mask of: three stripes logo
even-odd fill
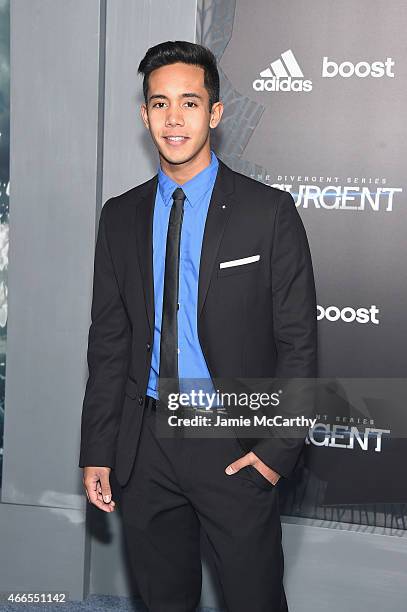
[[[258,91],[285,92],[289,91],[296,92],[308,92],[312,90],[312,81],[308,79],[304,79],[304,75],[292,51],[289,49],[281,54],[281,60],[280,58],[270,63],[270,66],[260,72],[260,77],[253,82],[253,90]]]

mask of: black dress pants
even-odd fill
[[[227,475],[224,470],[228,464],[245,454],[235,436],[220,438],[165,438],[157,434],[153,400],[147,396],[139,445],[133,470],[127,485],[122,487],[121,510],[125,540],[132,572],[143,600],[150,612],[194,612],[199,604],[201,593],[200,529],[204,529],[209,541],[228,612],[288,612],[285,594],[282,582],[284,561],[281,540],[278,485],[274,486],[251,465],[232,475]]]

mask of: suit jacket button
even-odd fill
[[[143,396],[141,395],[139,395],[139,399],[138,402],[139,400],[139,405],[142,405],[143,403]]]

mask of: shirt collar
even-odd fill
[[[219,163],[215,153],[211,149],[211,161],[209,165],[188,181],[182,185],[178,184],[165,174],[159,166],[158,172],[158,184],[162,200],[166,207],[172,202],[172,194],[177,187],[181,187],[186,195],[186,201],[193,207],[213,185],[217,174]]]

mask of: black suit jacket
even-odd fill
[[[316,300],[311,258],[305,230],[291,195],[286,192],[270,187],[234,171],[219,159],[219,167],[210,202],[204,233],[200,263],[198,301],[198,336],[212,379],[316,377]],[[110,466],[123,487],[128,480],[135,458],[141,426],[143,406],[150,370],[154,324],[152,237],[153,212],[158,179],[157,174],[150,180],[106,202],[101,212],[95,253],[93,293],[87,355],[89,372],[83,404],[79,466]],[[252,449],[264,462],[283,476],[290,476],[303,449],[304,439],[271,439],[264,437],[244,446]],[[259,254],[259,260],[244,265],[220,268],[219,263]]]

